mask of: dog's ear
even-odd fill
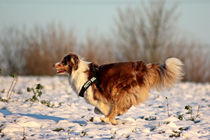
[[[79,57],[77,55],[73,54],[69,53],[71,54],[66,55],[62,61],[63,64],[65,65],[69,65],[71,69],[77,70],[78,68],[79,61]]]
[[[71,55],[71,61],[70,59],[71,65],[75,71],[76,70],[78,69],[79,59],[77,55]]]
[[[65,65],[70,65],[71,61],[71,56],[69,55],[67,55],[63,58],[62,63]]]

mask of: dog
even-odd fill
[[[114,125],[118,124],[115,118],[116,116],[124,114],[128,109],[141,103],[145,101],[148,97],[148,93],[151,88],[160,89],[167,87],[171,87],[173,84],[182,79],[183,74],[182,67],[183,63],[177,58],[168,58],[164,64],[146,64],[142,61],[130,62],[122,62],[100,65],[100,66],[91,62],[87,62],[83,60],[75,54],[70,53],[64,57],[61,62],[57,62],[54,66],[58,74],[68,74],[69,78],[69,82],[74,91],[79,95],[85,84],[87,89],[83,90],[83,96],[87,103],[95,106],[95,113],[100,113],[106,116],[100,118],[103,122],[107,123],[111,123]]]

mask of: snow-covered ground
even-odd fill
[[[100,115],[94,114],[94,107],[88,104],[80,97],[76,95],[68,84],[67,77],[19,77],[16,85],[12,93],[11,93],[9,102],[4,102],[13,79],[10,77],[0,77],[0,139],[20,139],[24,138],[29,139],[128,139],[170,139],[210,139],[210,91],[210,84],[181,83],[177,84],[171,89],[160,91],[151,91],[149,99],[143,104],[136,107],[132,107],[126,114],[118,117],[121,123],[115,126],[103,123],[100,120]],[[44,88],[40,90],[44,94],[37,98],[40,100],[35,102],[25,100],[31,99],[33,92],[28,92],[26,88],[35,88],[38,83],[44,86]],[[192,114],[190,110],[192,106]]]

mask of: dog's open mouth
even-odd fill
[[[64,69],[57,69],[57,73],[62,74],[60,73],[65,73],[67,71]]]

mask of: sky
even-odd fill
[[[11,26],[32,28],[35,25],[42,25],[44,26],[51,23],[58,23],[64,25],[65,29],[74,28],[79,36],[83,37],[89,32],[96,32],[100,34],[109,35],[114,24],[114,20],[117,16],[117,9],[119,8],[124,9],[128,6],[135,6],[140,5],[142,0],[0,0],[0,30]],[[210,0],[167,0],[167,6],[170,6],[175,3],[178,3],[178,8],[177,10],[180,15],[177,25],[182,33],[200,41],[208,45],[210,44]]]

